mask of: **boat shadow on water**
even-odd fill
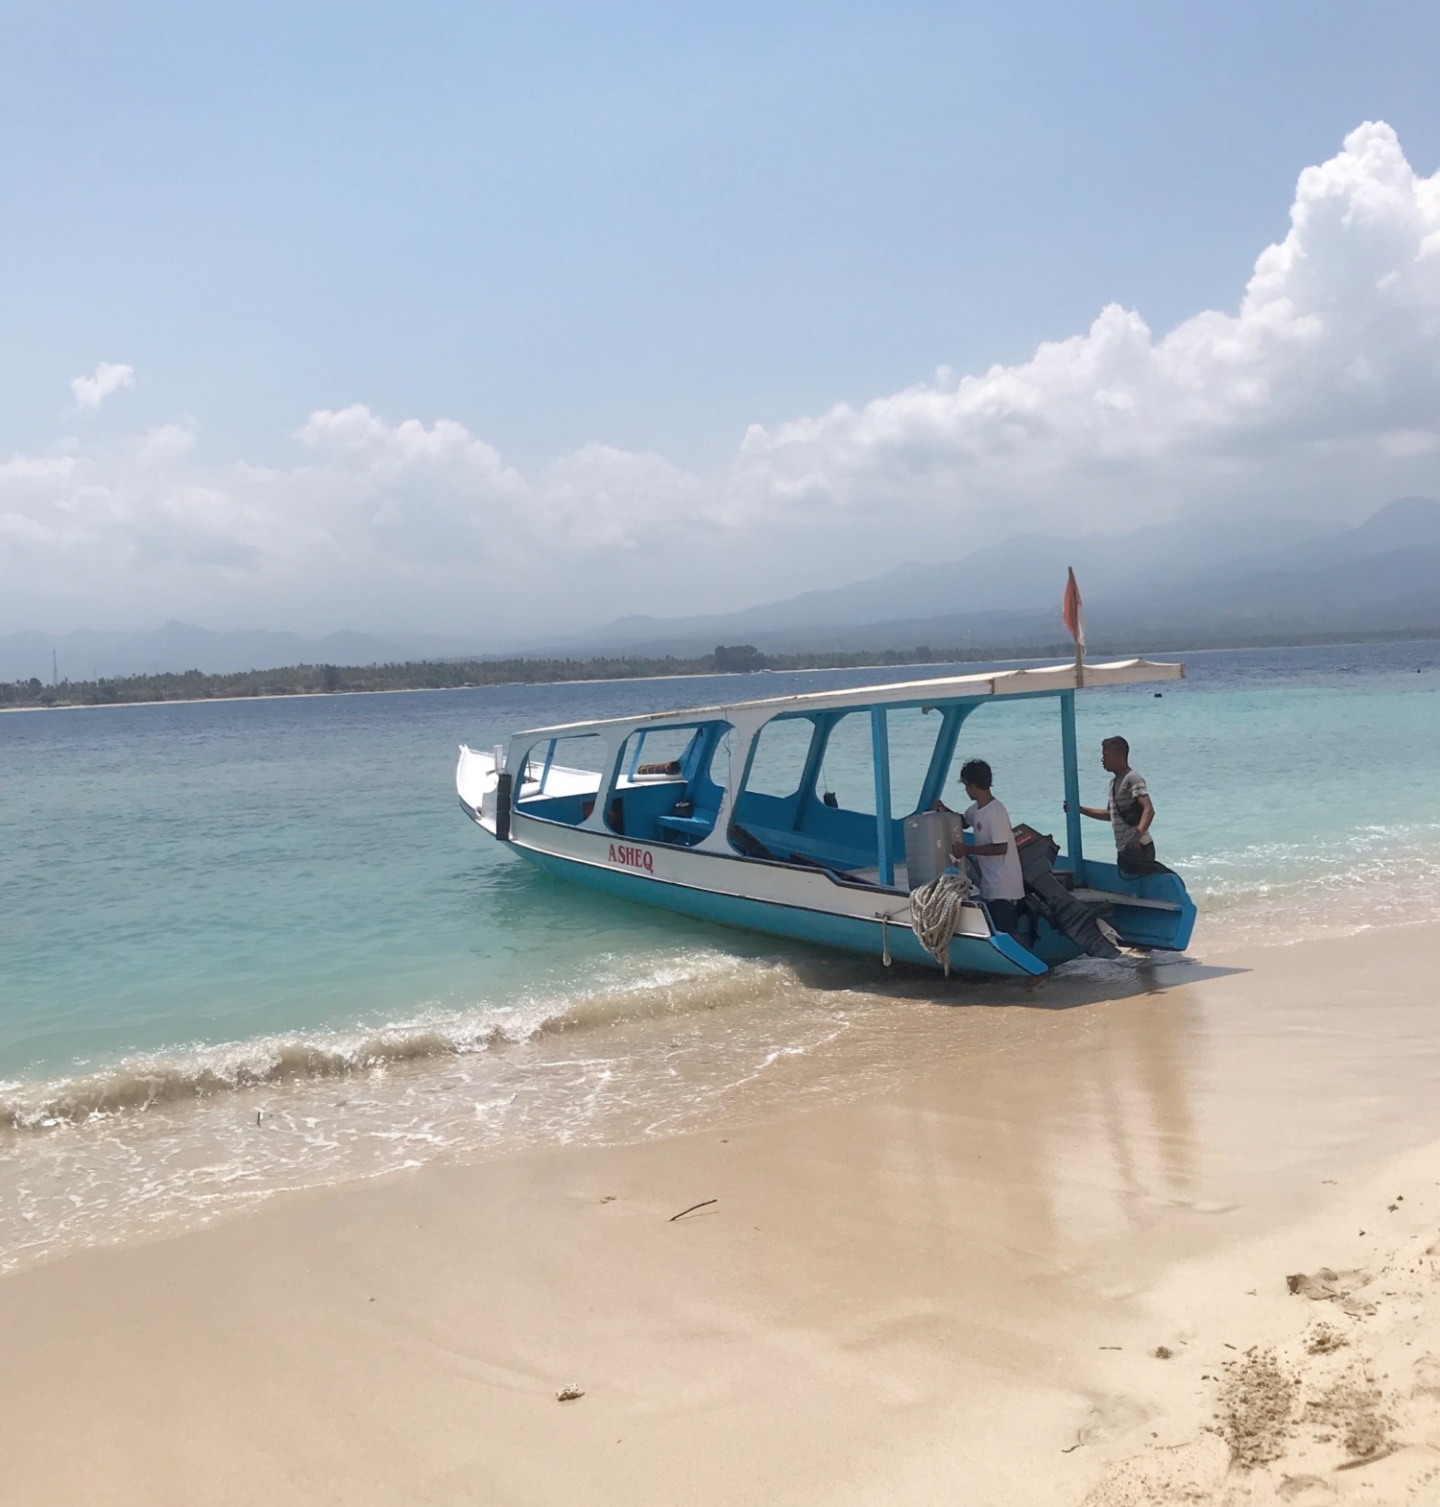
[[[846,960],[796,947],[785,954],[801,982],[820,991],[842,990],[881,999],[924,1003],[942,1007],[1018,1008],[1057,1011],[1140,997],[1165,995],[1177,988],[1250,971],[1244,968],[1204,963],[1187,955],[1127,953],[1117,960],[1082,958],[1060,965],[1043,977],[1027,979],[953,973],[947,980],[926,969],[898,962],[889,967],[862,959]]]

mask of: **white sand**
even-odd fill
[[[79,1253],[0,1280],[0,1502],[137,1503],[1079,1503],[1440,1501],[1440,1286],[1440,1132],[1434,978],[1440,926],[1252,952],[1209,970],[1164,972],[1140,995],[1051,986],[985,1009],[924,1012],[905,1045],[907,1067],[842,1103],[804,1098],[813,1064],[790,1063],[796,1107],[752,1124],[624,1146],[529,1151],[277,1200],[257,1213],[174,1238]],[[1335,1298],[1291,1295],[1286,1274],[1336,1271]],[[1324,1324],[1343,1344],[1311,1353]]]

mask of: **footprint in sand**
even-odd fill
[[[1428,1353],[1417,1360],[1414,1369],[1415,1380],[1412,1390],[1412,1396],[1440,1397],[1440,1356]]]
[[[1308,1475],[1284,1476],[1276,1489],[1276,1496],[1281,1500],[1296,1507],[1308,1507],[1333,1501],[1335,1497],[1334,1488],[1320,1476]]]
[[[1293,1273],[1286,1276],[1286,1283],[1290,1293],[1316,1301],[1336,1302],[1347,1313],[1356,1317],[1363,1317],[1376,1313],[1376,1304],[1352,1296],[1355,1290],[1366,1285],[1371,1280],[1366,1273],[1357,1269],[1337,1271],[1323,1266],[1312,1273]]]

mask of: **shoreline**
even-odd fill
[[[919,669],[950,665],[1021,665],[1045,663],[1063,652],[1057,649],[1054,653],[1028,656],[976,654],[966,658],[832,666],[770,667],[748,671],[702,670],[638,676],[611,676],[573,679],[492,681],[481,684],[446,686],[401,686],[320,691],[271,692],[248,695],[155,698],[134,701],[62,702],[49,705],[0,706],[0,715],[12,713],[91,710],[127,707],[235,703],[442,692],[542,686],[563,687],[634,683],[638,681],[706,680],[742,674],[801,674]],[[1193,655],[1312,648],[1357,648],[1440,642],[1440,633],[1404,633],[1357,639],[1319,639],[1277,643],[1263,642],[1181,647],[1168,646],[1144,650],[1096,648],[1094,654],[1126,658],[1154,654]]]
[[[0,1277],[85,1250],[126,1244],[143,1220],[143,1238],[168,1239],[294,1195],[358,1185],[406,1169],[514,1155],[554,1144],[626,1144],[712,1125],[740,1125],[787,1107],[769,1084],[777,1057],[810,1057],[805,1093],[847,1099],[878,1077],[902,1077],[913,1068],[909,1053],[968,1043],[971,1011],[1087,1008],[1167,992],[1229,970],[1198,961],[1225,932],[1202,926],[1189,954],[1134,955],[1118,964],[1080,965],[1038,981],[966,978],[955,989],[919,969],[859,970],[845,957],[803,958],[700,972],[685,981],[690,1004],[677,1012],[668,995],[676,980],[587,996],[525,1021],[463,1012],[446,1021],[434,1015],[143,1052],[63,1073],[0,1082]],[[1257,954],[1389,936],[1399,948],[1427,935],[1428,921],[1359,922],[1301,938],[1265,934],[1230,940],[1231,950]],[[567,1081],[587,1107],[575,1114],[543,1085]],[[919,1036],[882,1043],[896,1014]],[[264,1136],[235,1136],[236,1119],[265,1129]],[[770,1020],[785,1021],[784,1045],[776,1054]],[[422,1126],[404,1106],[430,1102]]]
[[[68,702],[45,706],[0,707],[0,713],[100,710],[122,707],[197,705],[411,694],[440,694],[468,690],[513,689],[520,687],[562,687],[634,683],[642,681],[700,680],[729,677],[737,672],[705,671],[651,676],[537,681],[515,680],[443,687],[422,686],[258,694],[252,696],[194,697],[96,703]],[[829,667],[830,671],[925,668],[938,664],[965,662],[938,661],[903,665],[849,666]],[[826,673],[826,666],[810,669],[775,669],[748,673],[793,674]],[[1024,663],[1029,662],[997,660],[993,663]]]
[[[103,1500],[473,1501],[528,1502],[997,1502],[1114,1504],[1222,1500],[1218,1492],[1316,1476],[1285,1500],[1330,1501],[1440,1465],[1440,1407],[1393,1357],[1440,1355],[1440,1282],[1417,1270],[1440,1231],[1440,1118],[1429,984],[1440,924],[1419,924],[1293,948],[1252,948],[1122,995],[1091,982],[1072,999],[983,998],[967,1009],[897,1009],[881,1022],[852,1097],[814,1099],[817,1065],[800,1057],[777,1064],[779,1092],[739,1121],[619,1144],[538,1147],[285,1196],[201,1230],[75,1252],[0,1279],[2,1502],[80,1491]],[[1275,1350],[1280,1372],[1301,1377],[1277,1457],[1238,1474],[1212,1416],[1256,1377],[1234,1371],[1249,1346]],[[1302,1400],[1332,1395],[1356,1366],[1374,1371],[1386,1454],[1370,1462],[1303,1420]],[[1282,1278],[1325,1268],[1363,1271],[1335,1301],[1291,1297]],[[1305,1349],[1320,1314],[1345,1324],[1346,1345],[1319,1357]]]

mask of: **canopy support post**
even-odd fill
[[[1083,855],[1081,830],[1083,818],[1081,814],[1075,712],[1075,692],[1065,691],[1060,694],[1062,749],[1066,811],[1067,844],[1075,885],[1085,884],[1085,867]]]
[[[645,730],[640,730],[634,736],[635,741],[628,768],[627,775],[628,780],[633,783],[636,778],[637,771],[647,734]]]
[[[892,886],[894,882],[894,865],[887,713],[884,706],[875,706],[870,711],[872,735],[877,833],[878,878],[881,886]]]
[[[941,799],[961,727],[975,707],[972,703],[946,708],[942,714],[942,724],[927,772],[917,810],[924,811],[931,809],[935,801]]]
[[[793,826],[793,830],[803,831],[807,811],[818,802],[817,789],[823,763],[823,758],[831,727],[831,720],[822,715],[812,718],[812,734],[798,790]]]

